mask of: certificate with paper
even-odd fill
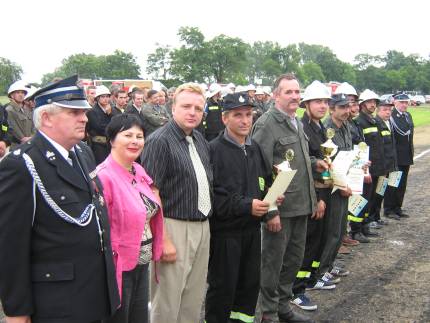
[[[264,196],[264,201],[270,203],[269,211],[277,208],[276,201],[279,196],[283,195],[286,191],[297,171],[298,170],[289,170],[287,171],[280,171],[277,175],[272,185],[269,189],[265,197]]]
[[[348,204],[348,210],[352,215],[357,216],[360,214],[361,210],[365,207],[368,202],[367,200],[360,195],[353,195],[349,197]]]
[[[394,171],[389,173],[388,181],[388,185],[397,188],[399,185],[400,181],[402,177],[402,171]]]

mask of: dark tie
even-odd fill
[[[69,153],[69,157],[72,161],[72,165],[76,172],[82,176],[83,176],[83,173],[76,155],[74,151],[70,150]]]

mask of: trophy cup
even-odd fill
[[[328,128],[326,134],[327,138],[328,138],[326,142],[320,145],[320,148],[324,156],[324,159],[330,167],[332,162],[331,159],[337,152],[338,151],[338,147],[332,140],[335,134],[335,130],[332,128]],[[328,169],[321,174],[323,181],[327,184],[331,183],[332,181],[332,177]]]
[[[284,161],[280,164],[274,166],[277,171],[277,172],[284,171],[291,171],[290,163],[294,158],[294,152],[292,149],[288,149],[286,152],[285,157],[286,160]]]

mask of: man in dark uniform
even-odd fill
[[[112,315],[120,303],[113,263],[113,258],[110,242],[108,221],[100,184],[94,175],[95,163],[90,149],[81,142],[85,134],[86,112],[90,107],[86,101],[84,91],[76,84],[79,79],[75,76],[47,86],[35,93],[35,125],[38,130],[35,136],[12,152],[0,163],[0,228],[0,296],[5,314],[15,322],[50,323],[82,323],[97,322]]]
[[[316,276],[319,266],[323,243],[323,239],[326,233],[324,230],[324,222],[327,218],[325,215],[329,202],[331,187],[322,180],[321,174],[317,172],[313,172],[314,184],[317,200],[317,206],[316,211],[308,216],[307,227],[305,251],[303,261],[293,286],[293,290],[294,296],[292,302],[303,310],[316,310],[317,306],[305,293],[306,287],[315,286],[320,277]],[[330,92],[326,86],[319,81],[315,81],[306,88],[302,99],[301,106],[307,108],[302,119],[303,129],[309,140],[309,155],[320,160],[324,158],[320,146],[327,140],[324,127],[321,120],[326,114],[328,110],[328,101],[331,97]],[[320,289],[332,289],[336,287],[332,282],[326,281],[322,281],[319,285]]]
[[[410,167],[413,163],[414,149],[413,143],[414,127],[412,116],[407,110],[409,99],[408,94],[400,93],[394,96],[394,109],[390,119],[393,129],[394,137],[396,144],[396,150],[398,170],[403,172],[398,188],[393,188],[389,186],[387,189],[386,196],[384,202],[384,211],[385,215],[393,218],[402,217],[409,217],[402,209],[403,202],[407,184],[407,180]]]
[[[321,172],[328,167],[326,163],[309,157],[308,142],[301,123],[295,115],[300,102],[300,86],[295,76],[291,74],[283,74],[276,80],[274,87],[274,95],[275,105],[259,118],[253,127],[253,138],[260,146],[267,161],[270,166],[277,165],[284,161],[287,150],[293,150],[295,155],[291,162],[291,168],[297,171],[285,194],[285,200],[278,208],[280,214],[268,219],[262,230],[261,307],[263,314],[262,322],[276,322],[280,320],[284,322],[312,322],[311,318],[295,312],[291,309],[290,302],[292,298],[292,286],[302,263],[305,247],[307,218],[316,210],[316,197],[314,188],[312,170],[317,170]]]
[[[104,161],[110,152],[110,146],[107,140],[105,131],[108,124],[114,115],[119,114],[118,110],[112,108],[110,101],[110,97],[111,95],[109,89],[103,85],[96,87],[95,103],[92,109],[87,112],[88,122],[86,128],[88,134],[90,145],[95,157],[96,163],[99,164]]]
[[[206,314],[205,318],[207,323],[220,323],[232,321],[248,322],[253,319],[260,286],[261,231],[260,226],[261,218],[269,210],[269,203],[262,201],[266,186],[271,184],[271,169],[265,164],[262,153],[257,143],[248,136],[252,126],[252,103],[246,93],[227,94],[223,101],[223,119],[226,129],[215,139],[210,144],[211,163],[214,169],[214,212],[210,220],[211,238],[208,277],[208,287],[205,305]]]
[[[222,121],[222,110],[220,102],[221,102],[221,86],[215,83],[210,86],[205,109],[205,118],[203,122],[204,128],[205,137],[207,141],[210,141],[217,137],[220,132],[224,129],[224,125]]]
[[[379,132],[381,133],[383,139],[384,155],[384,160],[386,172],[385,177],[388,177],[390,172],[397,170],[396,151],[396,147],[394,137],[394,135],[391,130],[390,118],[392,110],[392,108],[394,105],[390,99],[382,100],[377,108],[377,114],[375,118]],[[380,218],[381,205],[385,195],[383,196],[376,194],[375,201],[373,208],[370,212],[371,214],[375,214],[374,222],[370,222],[370,226],[377,227],[378,224],[383,225],[388,223]],[[394,214],[396,217],[398,216]]]
[[[361,242],[366,242],[359,234],[360,231],[365,237],[374,236],[378,236],[378,234],[370,229],[369,223],[375,219],[375,215],[369,211],[374,211],[373,206],[375,202],[377,181],[379,176],[383,176],[385,172],[383,138],[378,129],[376,121],[373,115],[380,100],[378,95],[374,92],[368,89],[367,89],[360,94],[360,112],[357,121],[360,126],[365,139],[365,143],[369,146],[369,159],[371,162],[369,169],[371,180],[365,180],[363,188],[363,196],[368,202],[361,212],[363,221],[359,222],[351,221],[351,230],[352,238]]]

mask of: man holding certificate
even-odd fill
[[[262,217],[269,211],[269,202],[262,201],[267,186],[271,184],[271,169],[265,164],[263,155],[257,143],[249,137],[253,118],[252,109],[253,105],[246,92],[225,95],[222,105],[222,120],[225,125],[225,130],[210,143],[210,154],[214,175],[213,187],[214,191],[214,211],[210,221],[211,238],[210,243],[210,253],[208,273],[208,287],[205,305],[205,322],[210,323],[220,323],[234,321],[248,322],[253,319],[260,286],[261,230],[260,226]],[[283,198],[278,198],[278,203],[282,202]]]
[[[274,98],[274,105],[258,119],[253,128],[253,138],[260,146],[270,167],[284,162],[288,151],[293,151],[294,157],[290,162],[291,168],[297,172],[285,193],[285,200],[278,208],[279,214],[268,218],[267,222],[262,229],[261,297],[262,322],[312,322],[311,318],[295,312],[291,309],[290,302],[292,298],[292,286],[303,260],[306,238],[306,228],[308,216],[316,211],[316,198],[313,181],[312,169],[316,169],[321,172],[328,168],[327,164],[322,160],[310,159],[309,154],[308,141],[301,123],[295,115],[300,103],[300,86],[294,74],[283,74],[275,81],[273,94]]]

